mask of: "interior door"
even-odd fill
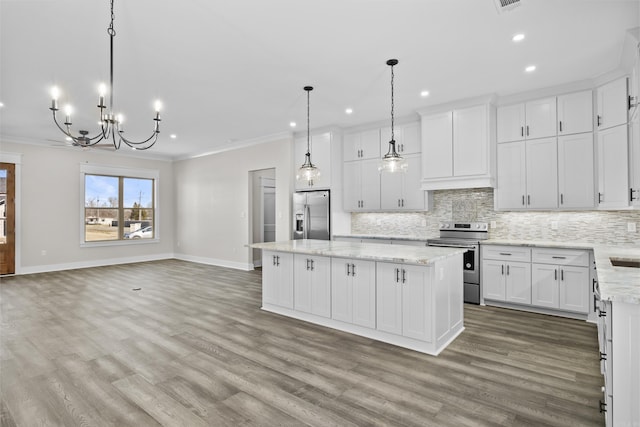
[[[11,274],[15,273],[15,165],[10,163],[0,163],[0,274]]]

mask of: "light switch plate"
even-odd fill
[[[627,231],[630,232],[635,232],[637,231],[636,227],[636,223],[632,222],[628,222],[630,223],[627,223]]]
[[[490,223],[490,227],[493,229],[494,229],[498,226],[497,225],[496,221],[491,221]]]
[[[554,230],[558,230],[559,226],[557,221],[552,221],[551,224],[551,229]]]

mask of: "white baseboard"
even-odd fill
[[[195,256],[183,254],[174,254],[174,258],[181,260],[199,263],[202,264],[211,265],[230,268],[242,270],[246,271],[250,271],[254,269],[253,263],[247,263],[237,262],[226,260]]]
[[[22,267],[16,271],[16,275],[22,275],[58,271],[95,267],[141,262],[162,260],[175,258],[174,253],[166,253],[164,254],[157,254],[132,257],[103,259],[68,263],[43,265],[27,267]]]

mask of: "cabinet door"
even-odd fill
[[[627,207],[629,202],[628,150],[627,131],[627,125],[622,125],[598,131],[598,177],[599,207],[605,209]]]
[[[522,209],[526,207],[525,203],[526,185],[526,153],[524,140],[517,142],[498,144],[497,151],[497,188],[496,203],[498,209]]]
[[[525,103],[526,113],[526,118],[525,135],[527,139],[543,138],[547,137],[556,136],[556,121],[557,117],[556,110],[556,97],[542,99],[532,101]]]
[[[294,309],[302,312],[311,313],[312,311],[311,303],[312,299],[312,280],[310,266],[311,257],[303,254],[294,254]]]
[[[361,156],[362,159],[377,159],[381,157],[380,148],[380,129],[374,129],[361,132],[360,142]]]
[[[532,264],[531,278],[531,305],[557,309],[559,306],[559,280],[558,273],[559,267],[555,265],[539,264]]]
[[[595,204],[595,180],[594,173],[595,167],[594,160],[593,133],[587,133],[558,137],[558,186],[560,199],[558,204],[562,208],[592,208]]]
[[[331,317],[336,320],[342,321],[348,323],[352,323],[353,319],[353,313],[352,309],[353,303],[353,293],[351,275],[351,268],[352,260],[348,259],[331,258]]]
[[[429,279],[429,268],[427,267],[408,265],[401,265],[402,299],[402,334],[408,337],[426,341],[432,341],[432,321],[434,314],[430,307],[427,307],[427,302],[432,301],[432,295],[431,282]]]
[[[602,130],[627,123],[628,106],[627,91],[627,78],[620,78],[597,88],[597,126],[599,130]]]
[[[408,167],[407,171],[401,174],[402,176],[402,196],[401,205],[404,210],[425,210],[425,193],[422,189],[420,180],[422,175],[421,168],[421,154],[410,154],[405,156]]]
[[[362,161],[351,161],[347,162],[344,162],[343,167],[344,174],[343,175],[343,203],[345,211],[356,211],[360,209],[361,193],[361,179],[362,175],[361,170]]]
[[[376,267],[376,329],[386,332],[402,335],[402,284],[400,281],[400,266],[395,264],[377,262]]]
[[[559,297],[559,309],[576,312],[585,313],[589,312],[589,271],[588,267],[560,266]]]
[[[633,206],[640,206],[640,113],[636,112],[629,124],[629,138],[630,150],[629,150],[631,158],[629,163],[631,168],[630,173],[631,180],[630,187],[630,199]]]
[[[506,295],[505,299],[507,302],[511,302],[523,304],[531,304],[531,263],[507,263],[505,267],[506,268],[505,275],[506,280],[505,287]]]
[[[352,132],[350,133],[345,133],[343,136],[343,162],[351,161],[360,159],[360,150],[361,132]]]
[[[482,267],[481,271],[482,275],[482,281],[483,295],[485,299],[488,299],[500,301],[505,301],[506,296],[505,287],[505,267],[504,262],[492,260],[484,260],[482,263]]]
[[[488,173],[488,155],[487,151],[488,147],[487,138],[488,134],[487,129],[487,110],[485,105],[470,108],[455,110],[453,114],[453,176],[483,175]]]
[[[368,211],[380,209],[380,174],[378,170],[380,159],[374,159],[361,161],[361,190],[362,210]]]
[[[528,141],[526,143],[526,168],[527,208],[554,208],[558,208],[557,147],[557,139],[554,137]]]
[[[421,122],[423,148],[422,155],[422,176],[424,179],[448,177],[453,176],[453,112],[447,112],[430,116],[423,116]]]
[[[273,304],[278,305],[278,288],[279,280],[277,276],[278,272],[276,268],[276,253],[267,251],[263,251],[262,256],[262,294],[263,304]]]
[[[400,172],[392,173],[381,173],[379,178],[380,180],[380,201],[381,209],[386,210],[398,210],[402,209],[402,203],[403,193],[402,189],[404,177],[406,173],[411,173],[412,164],[408,164],[408,170],[404,173]]]
[[[357,325],[372,328],[376,328],[376,263],[372,261],[352,260],[352,267],[351,275],[352,285],[352,322]]]
[[[497,142],[508,142],[517,141],[525,139],[525,104],[517,104],[516,105],[504,106],[497,108]]]
[[[414,122],[407,124],[401,126],[402,134],[402,138],[400,150],[400,154],[414,154],[422,152],[422,146],[420,138],[420,122]]]
[[[315,257],[311,257],[310,273],[311,279],[311,313],[320,316],[329,318],[331,315],[331,266],[329,257],[319,256]]]
[[[564,135],[587,132],[593,131],[593,94],[591,90],[559,96],[557,97],[558,135]]]
[[[263,303],[276,305],[287,308],[293,309],[294,305],[293,296],[294,292],[293,288],[294,284],[293,280],[294,274],[293,255],[289,253],[263,251]]]

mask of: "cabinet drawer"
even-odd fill
[[[589,252],[584,250],[559,249],[553,248],[534,248],[532,251],[532,262],[537,263],[564,265],[569,265],[587,267],[589,266]]]
[[[483,245],[482,244],[481,249],[482,259],[488,259],[510,261],[514,261],[531,262],[531,250],[530,248],[515,246],[505,246]]]

